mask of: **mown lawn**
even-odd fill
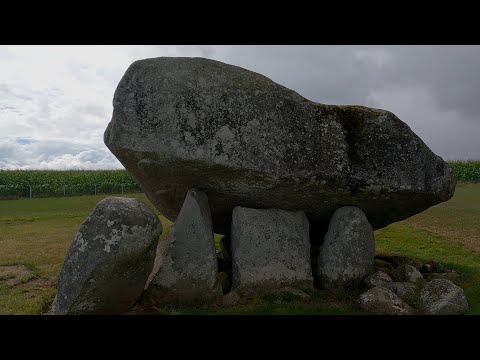
[[[47,310],[55,294],[55,284],[68,248],[80,225],[99,201],[108,195],[59,198],[41,198],[29,200],[0,200],[0,267],[8,265],[20,265],[30,273],[14,285],[8,283],[8,277],[3,277],[0,272],[0,314],[40,314]],[[462,285],[466,292],[470,306],[470,314],[480,314],[480,184],[460,184],[457,188],[455,195],[450,201],[436,206],[407,220],[393,224],[376,232],[377,252],[384,254],[401,254],[415,257],[424,261],[436,260],[457,271],[462,275]],[[158,308],[158,314],[349,314],[361,314],[352,304],[354,295],[337,296],[324,291],[310,290],[313,301],[309,303],[304,303],[290,296],[277,297],[272,295],[259,299],[254,299],[248,304],[228,309],[209,307],[188,308],[180,307]],[[161,215],[161,219],[164,229],[162,238],[167,234],[171,223]],[[131,194],[123,196],[140,198],[153,207],[143,194]]]

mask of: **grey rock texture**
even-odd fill
[[[356,206],[364,210],[374,230],[409,217],[452,197],[456,181],[448,164],[430,150],[427,146],[408,126],[389,111],[358,106],[340,106],[315,103],[259,74],[239,67],[203,58],[160,57],[135,61],[127,70],[118,85],[113,98],[113,116],[104,134],[104,142],[140,185],[154,205],[170,220],[175,221],[187,191],[194,187],[204,190],[209,196],[214,232],[224,234],[230,231],[232,207],[271,208],[305,212],[311,224],[310,237],[322,237],[335,210],[344,205]]]
[[[374,270],[375,243],[373,235],[373,231],[363,211],[357,207],[347,206],[336,210],[331,220],[318,260],[318,273],[321,286],[327,288],[338,288],[359,282],[366,276],[371,274]]]
[[[207,196],[203,192],[196,189],[190,189],[186,196],[181,210],[176,222],[170,230],[169,234],[160,244],[156,261],[158,270],[147,288],[146,296],[149,300],[168,301],[172,300],[186,303],[200,301],[209,301],[215,299],[216,295],[221,295],[221,286],[216,283],[218,268],[214,242],[214,236]]]
[[[62,268],[58,283],[58,292],[51,307],[51,314],[61,315],[68,314],[118,314],[128,311],[140,296],[154,263],[156,246],[162,230],[162,226],[156,215],[146,204],[139,200],[129,198],[109,197],[99,202],[95,208],[81,226],[71,245]]]
[[[310,260],[310,248],[308,219],[303,212],[292,212],[275,209],[253,209],[241,207],[235,207],[232,216],[232,225],[231,240],[233,277],[232,282],[232,289],[240,288],[244,290],[248,288],[258,291],[266,291],[273,288],[278,288],[287,286],[299,288],[313,288],[313,281]]]
[[[378,271],[373,274],[369,275],[365,280],[365,284],[370,288],[377,287],[384,287],[388,288],[392,285],[393,281],[391,277],[386,273],[382,271]]]
[[[400,298],[408,303],[409,303],[415,300],[418,294],[418,289],[416,285],[412,283],[408,282],[395,282],[390,285],[389,289],[393,291]]]
[[[426,314],[435,315],[456,315],[465,313],[468,309],[468,303],[465,295],[463,289],[446,279],[434,279],[429,282],[422,290],[420,294],[420,301],[421,307]]]
[[[414,309],[406,303],[394,293],[392,291],[382,287],[375,287],[360,295],[357,301],[360,308],[369,312],[380,315],[410,315],[414,314]]]
[[[414,284],[420,287],[425,286],[426,282],[421,273],[414,267],[410,265],[399,265],[392,274],[396,282],[409,282]]]

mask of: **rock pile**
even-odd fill
[[[376,266],[376,272],[366,278],[363,283],[371,289],[360,295],[357,301],[360,308],[371,313],[387,315],[397,314],[404,315],[418,314],[447,315],[464,314],[468,309],[468,303],[463,290],[445,277],[437,277],[439,275],[454,274],[457,279],[459,275],[453,271],[449,271],[442,266],[441,268],[431,264],[422,264],[413,259],[402,257],[403,261],[399,262],[397,257],[390,257],[391,265],[398,265],[393,272],[393,279],[384,270],[385,266]],[[437,271],[441,269],[445,273],[432,273],[427,271]],[[431,279],[433,275],[435,278],[427,282],[426,278]],[[407,263],[418,265],[416,267]]]

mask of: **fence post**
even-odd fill
[[[97,195],[97,186],[95,183],[95,195]]]
[[[64,196],[66,196],[66,185],[64,185]]]
[[[121,192],[123,195],[124,191],[124,184],[122,184],[122,192]]]
[[[30,196],[30,201],[32,198],[32,187],[33,186],[29,185],[29,188],[30,192],[29,190]]]

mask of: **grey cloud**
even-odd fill
[[[106,106],[100,104],[90,103],[86,103],[88,104],[80,105],[75,105],[72,110],[75,115],[75,116],[79,116],[79,114],[87,114],[101,118],[106,118],[106,116],[110,115],[111,110],[106,108]]]
[[[9,112],[20,111],[23,120],[11,125],[19,131],[18,137],[35,137],[39,143],[22,145],[0,139],[0,169],[11,165],[28,166],[29,160],[32,164],[41,163],[43,167],[73,164],[94,168],[98,166],[122,167],[103,144],[102,134],[111,116],[111,102],[117,84],[129,64],[123,63],[129,58],[132,62],[141,58],[159,56],[200,56],[219,60],[258,72],[314,101],[329,104],[356,104],[382,108],[392,111],[404,121],[438,154],[447,159],[480,158],[480,143],[477,138],[480,133],[479,111],[480,77],[480,46],[247,46],[181,46],[126,47],[121,63],[112,63],[111,67],[100,66],[92,71],[86,71],[74,61],[66,62],[65,66],[80,84],[90,86],[95,97],[73,104],[65,97],[61,103],[52,100],[65,95],[62,88],[57,86],[49,87],[39,93],[37,89],[30,89],[22,84],[0,83],[0,116]],[[58,140],[48,141],[39,134],[48,134]],[[69,106],[69,111],[56,108],[60,103],[62,107]],[[33,100],[27,108],[25,100]],[[29,113],[32,105],[36,113]]]

